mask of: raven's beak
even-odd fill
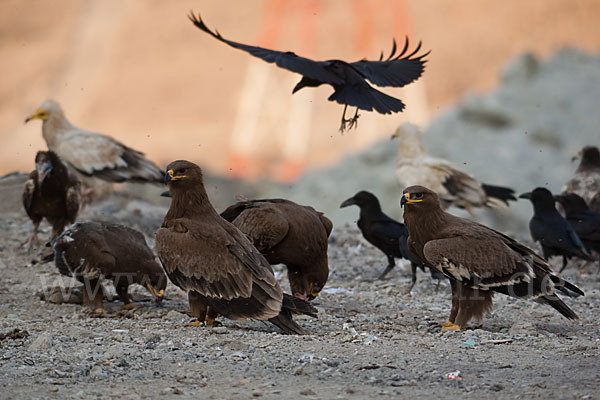
[[[304,87],[301,80],[298,84],[297,83],[293,89],[292,94],[296,93],[298,91]]]
[[[529,201],[532,197],[532,193],[531,192],[527,192],[522,194],[518,197],[524,199],[529,199]]]
[[[169,198],[173,197],[170,194],[170,190],[169,192],[168,190],[163,192],[159,195],[162,197],[166,197]]]
[[[355,201],[354,197],[353,197],[346,200],[342,203],[341,202],[340,208],[348,207],[348,206],[352,205],[356,205],[356,201]]]

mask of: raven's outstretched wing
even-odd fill
[[[343,79],[325,68],[330,63],[326,62],[318,62],[299,56],[292,52],[284,52],[262,48],[262,47],[247,45],[228,40],[222,37],[217,31],[213,32],[204,23],[199,15],[196,17],[192,12],[188,17],[194,24],[198,28],[230,46],[244,51],[269,63],[273,63],[282,68],[295,72],[312,79],[325,83],[340,85],[344,83]]]
[[[402,87],[412,82],[420,77],[423,72],[426,61],[424,58],[431,52],[428,52],[419,56],[415,56],[419,51],[421,47],[421,41],[414,51],[405,56],[409,46],[408,38],[406,38],[403,50],[397,55],[395,54],[397,49],[395,40],[389,57],[384,61],[382,55],[378,61],[361,60],[350,64],[367,78],[372,83],[378,86],[383,86]]]

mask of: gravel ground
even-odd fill
[[[60,276],[53,264],[39,264],[41,247],[29,253],[19,247],[32,226],[21,210],[0,213],[0,387],[0,398],[200,398],[204,399],[293,398],[307,399],[460,397],[477,399],[498,398],[598,398],[600,329],[595,319],[600,310],[598,267],[569,268],[564,275],[586,292],[586,297],[565,300],[581,316],[579,321],[569,322],[549,307],[497,295],[493,315],[485,319],[482,326],[442,335],[436,323],[448,319],[450,289],[446,281],[438,285],[422,272],[412,294],[405,293],[410,280],[407,265],[401,263],[386,281],[372,281],[385,265],[385,257],[362,239],[354,226],[335,227],[329,248],[331,276],[324,292],[314,301],[319,311],[319,319],[299,317],[299,323],[311,332],[308,336],[295,337],[279,334],[275,326],[255,321],[239,323],[223,319],[220,328],[188,327],[186,295],[170,284],[162,307],[153,305],[150,295],[141,288],[130,291],[139,308],[123,313],[119,301],[104,302],[111,318],[92,318],[81,304],[53,303],[59,296],[50,289],[62,283],[70,288],[80,284]],[[110,218],[143,231],[153,245],[153,233],[164,215],[165,207],[113,196],[109,201],[88,207],[79,220]],[[288,287],[284,268],[275,267],[283,286]],[[43,223],[40,238],[47,238],[51,229]],[[458,371],[456,380],[446,375]],[[39,300],[43,294],[49,301]]]

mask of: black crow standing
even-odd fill
[[[274,63],[280,67],[304,76],[294,88],[292,94],[305,87],[316,87],[327,83],[335,89],[328,99],[345,105],[341,123],[340,131],[344,131],[348,123],[348,130],[355,126],[359,117],[358,109],[369,111],[375,110],[382,114],[389,114],[402,111],[406,106],[402,101],[377,90],[368,84],[367,80],[375,85],[385,87],[402,87],[419,78],[424,70],[425,59],[429,52],[416,57],[421,47],[421,42],[411,54],[406,54],[409,44],[407,38],[403,50],[396,55],[397,48],[395,40],[389,57],[383,60],[383,52],[378,61],[369,61],[365,59],[350,63],[340,60],[315,61],[299,56],[292,52],[282,52],[244,44],[225,39],[217,31],[213,32],[205,24],[200,17],[190,13],[189,18],[193,23],[198,28],[230,46],[244,51],[269,63]],[[345,119],[345,113],[348,106],[353,106],[357,108],[354,117],[350,119]]]
[[[591,210],[583,198],[574,193],[568,193],[555,196],[555,200],[561,204],[566,214],[566,218],[573,228],[587,249],[600,255],[600,213]]]
[[[419,267],[424,270],[424,263],[415,255],[408,250],[407,245],[408,231],[404,224],[398,222],[388,216],[382,212],[379,201],[376,196],[367,191],[360,191],[352,197],[346,200],[341,204],[341,208],[356,204],[360,209],[360,216],[357,222],[358,226],[366,240],[382,251],[388,257],[388,265],[378,279],[383,279],[395,266],[395,258],[403,258],[411,261],[412,275],[412,282],[408,292],[412,289],[416,282],[416,269]],[[434,274],[432,269],[432,278],[439,279],[442,277]]]
[[[590,261],[595,260],[585,247],[575,231],[568,221],[561,216],[556,209],[554,197],[550,191],[542,187],[538,187],[531,192],[525,193],[518,197],[528,199],[532,202],[534,209],[534,214],[529,224],[531,235],[534,241],[538,241],[542,245],[543,255],[546,260],[553,255],[563,256],[563,265],[559,272],[563,271],[567,264],[567,260],[572,257],[576,257]]]

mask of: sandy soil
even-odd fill
[[[371,281],[385,265],[384,257],[361,238],[355,226],[335,227],[330,246],[331,277],[325,290],[315,302],[319,312],[319,319],[297,318],[311,334],[295,338],[280,334],[274,326],[255,321],[240,323],[224,320],[219,328],[183,327],[191,319],[184,313],[188,305],[184,294],[170,284],[163,307],[153,305],[150,295],[142,289],[132,290],[138,309],[123,314],[119,301],[104,303],[112,318],[92,318],[81,304],[58,304],[40,300],[39,293],[62,283],[68,287],[79,284],[59,275],[53,264],[39,264],[40,247],[29,253],[18,246],[32,227],[22,211],[17,208],[0,213],[0,398],[212,398],[216,399],[283,398],[330,399],[361,398],[424,398],[439,397],[484,399],[491,398],[598,398],[600,328],[595,320],[600,311],[597,265],[579,270],[575,264],[565,272],[565,277],[584,289],[586,297],[565,300],[581,316],[579,321],[569,322],[548,307],[497,295],[493,315],[465,332],[441,334],[436,322],[445,321],[449,310],[449,285],[443,281],[439,287],[423,272],[411,295],[405,293],[410,278],[401,264],[386,281]],[[150,204],[121,195],[86,209],[80,219],[110,219],[141,229],[150,241],[165,212],[164,205]],[[283,285],[287,286],[284,269],[276,268]],[[459,379],[448,379],[445,375],[460,370]],[[40,239],[49,236],[49,227],[44,224]]]

